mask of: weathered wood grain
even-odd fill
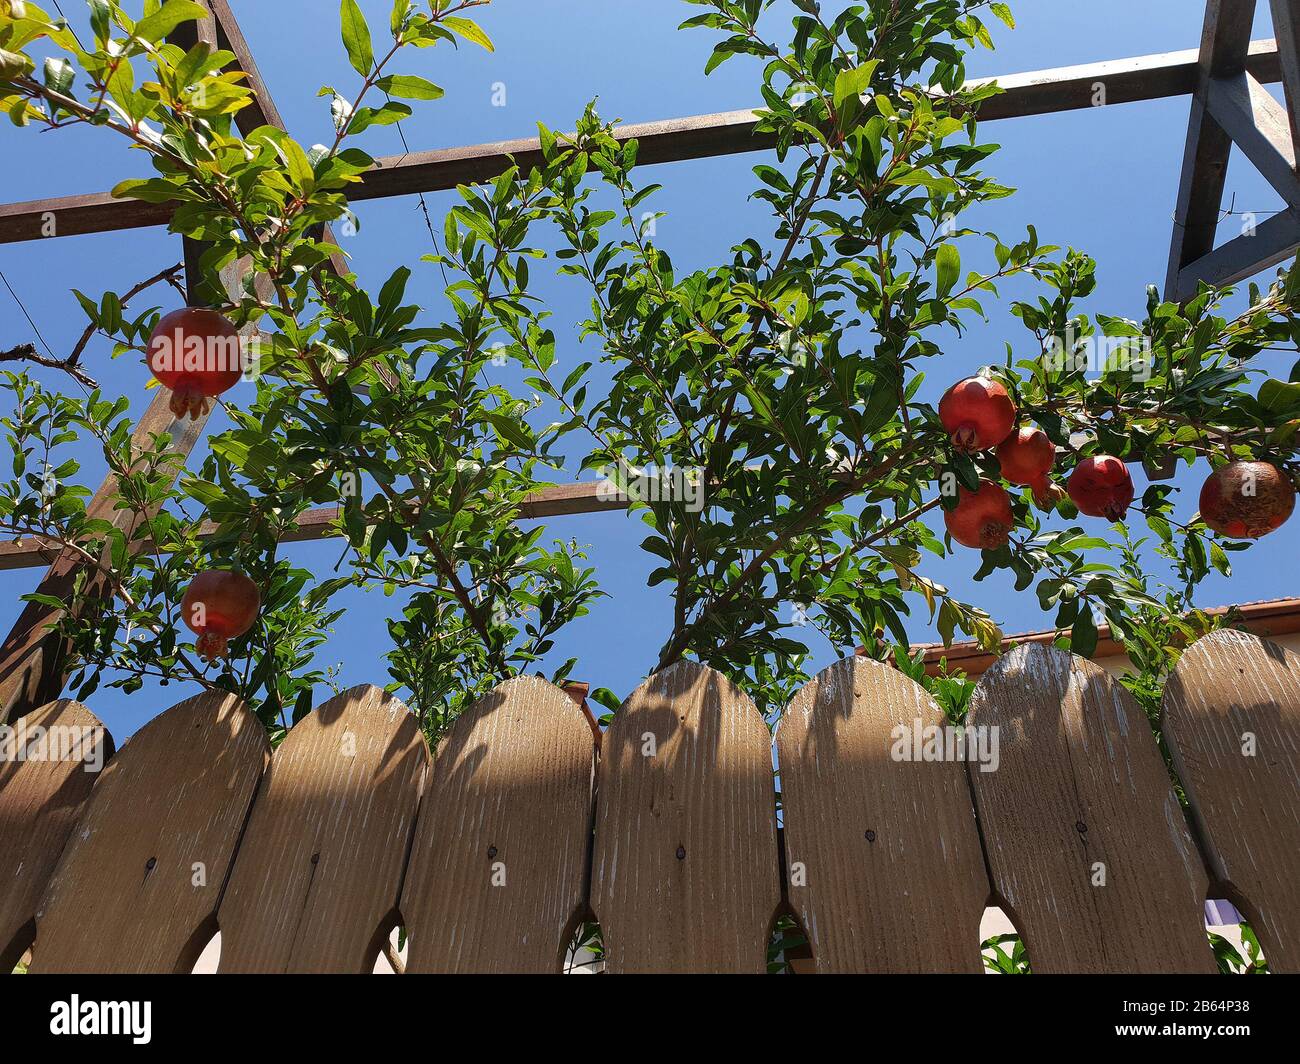
[[[780,897],[770,736],[753,702],[719,673],[691,662],[680,662],[646,679],[623,704],[603,738],[592,883],[592,904],[603,931],[609,972],[763,972],[772,922]]]
[[[374,686],[359,686],[328,700],[294,726],[276,751],[259,791],[219,910],[222,973],[369,973],[383,941],[396,922],[396,908],[429,754],[415,716],[397,699]]]
[[[1300,206],[1300,181],[1296,174],[1296,156],[1287,109],[1277,101],[1263,84],[1246,73],[1212,80],[1208,86],[1206,104],[1211,116],[1290,207]]]
[[[1166,737],[1218,890],[1225,890],[1254,928],[1273,972],[1300,972],[1300,655],[1246,633],[1223,630],[1202,638],[1184,653],[1166,686],[1163,709]]]
[[[999,769],[995,772],[969,772],[997,900],[1023,934],[1035,972],[1163,972],[1216,970],[1202,924],[1207,877],[1145,715],[1127,692],[1101,667],[1051,647],[1027,646],[1012,651],[983,676],[972,698],[969,723],[999,729]]]
[[[263,727],[242,702],[232,695],[208,692],[177,704],[134,734],[103,772],[65,849],[38,912],[33,971],[47,972],[122,973],[188,972],[214,929],[218,902],[258,783],[270,755]]]
[[[916,682],[880,662],[859,658],[841,661],[820,673],[795,696],[776,729],[781,782],[788,898],[809,938],[817,972],[980,972],[979,923],[990,894],[965,769],[959,761],[919,759],[927,729],[943,729],[947,717]]]
[[[94,783],[113,750],[113,740],[105,727],[86,707],[72,700],[59,700],[35,710],[12,725],[13,731],[0,741],[0,974],[10,973],[35,936],[35,914],[50,877]]]
[[[595,743],[586,719],[569,695],[537,677],[518,677],[496,687],[457,719],[437,750],[431,784],[423,799],[400,909],[410,941],[407,972],[559,972],[572,929],[586,907],[587,866],[591,835]]]

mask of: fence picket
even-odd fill
[[[770,736],[754,703],[718,672],[687,661],[650,676],[624,703],[603,739],[593,864],[592,902],[604,935],[607,969],[612,972],[761,972],[765,969],[767,943],[780,896]]]
[[[420,794],[430,758],[416,718],[398,699],[374,686],[360,685],[330,699],[297,723],[276,751],[258,793],[219,912],[222,973],[368,973],[393,923]]]
[[[1055,648],[1027,645],[1012,650],[982,677],[972,698],[969,723],[1000,728],[1000,765],[997,772],[970,772],[995,892],[1023,935],[1033,969],[1038,972],[1124,972],[1215,971],[1203,924],[1206,874],[1145,716],[1131,696],[1101,667]]]
[[[1167,740],[1218,888],[1225,889],[1255,930],[1273,972],[1300,972],[1300,655],[1249,634],[1224,630],[1203,637],[1184,653],[1166,687],[1163,707]]]
[[[586,718],[567,694],[537,677],[519,677],[496,687],[456,720],[436,751],[432,781],[422,802],[401,908],[410,941],[408,972],[559,972],[567,941],[586,904],[587,860],[591,833],[594,743]]]
[[[213,930],[220,895],[258,783],[270,754],[263,727],[242,702],[230,694],[208,692],[175,705],[134,734],[100,776],[65,850],[38,911],[33,971],[132,973],[188,971]]]
[[[0,974],[11,972],[34,937],[34,916],[45,888],[87,798],[103,764],[113,753],[113,739],[98,719],[83,704],[63,698],[42,706],[12,725],[11,749],[0,753]],[[78,749],[62,748],[69,756],[55,756],[49,742],[50,729],[69,729],[63,735],[79,734],[91,736]],[[46,743],[44,756],[29,758],[31,742]],[[38,728],[46,738],[36,740]]]
[[[946,725],[945,714],[919,684],[882,663],[860,658],[841,661],[823,671],[794,697],[777,728],[789,900],[808,936],[818,972],[980,972],[978,931],[989,890],[964,766],[954,760],[923,760],[923,741],[945,733],[922,730]]]
[[[416,721],[399,701],[368,685],[340,694],[296,725],[272,760],[261,725],[237,698],[213,691],[178,704],[142,728],[95,780],[76,759],[0,759],[0,961],[10,967],[35,934],[34,971],[184,972],[220,924],[223,971],[366,972],[389,929],[401,918],[411,935],[409,971],[557,971],[574,924],[591,910],[601,922],[609,972],[762,971],[785,874],[791,903],[809,936],[818,971],[978,971],[977,925],[991,891],[1022,931],[1035,972],[1214,971],[1200,911],[1210,881],[1141,708],[1104,669],[1054,648],[1030,644],[1005,655],[976,685],[962,749],[930,695],[900,672],[861,657],[831,665],[795,695],[778,728],[787,867],[779,868],[770,738],[754,703],[717,671],[685,661],[651,677],[629,696],[604,738],[597,789],[593,737],[572,698],[539,678],[520,677],[499,686],[456,720],[432,763]],[[1300,656],[1249,635],[1224,630],[1188,648],[1165,691],[1165,728],[1217,886],[1249,916],[1274,971],[1300,970]],[[24,725],[101,728],[87,708],[64,700],[30,713]]]

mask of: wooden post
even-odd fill
[[[1216,286],[1234,283],[1286,260],[1300,247],[1300,221],[1295,214],[1300,197],[1300,186],[1295,173],[1295,117],[1300,73],[1296,37],[1299,0],[1273,0],[1281,78],[1287,87],[1289,108],[1282,109],[1249,70],[1249,36],[1256,5],[1255,0],[1208,0],[1203,31],[1199,78],[1192,104],[1165,288],[1165,298],[1185,302],[1193,297],[1201,280]],[[1235,142],[1289,205],[1288,209],[1215,250],[1216,231],[1220,218],[1228,159]]]

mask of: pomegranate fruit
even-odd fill
[[[1121,521],[1134,498],[1135,490],[1131,476],[1125,463],[1115,456],[1099,455],[1082,460],[1070,477],[1068,488],[1069,496],[1082,514],[1094,517],[1103,517],[1111,521]]]
[[[1200,516],[1210,528],[1224,536],[1236,539],[1256,539],[1280,527],[1291,515],[1295,507],[1295,489],[1286,474],[1271,463],[1262,461],[1235,461],[1214,471],[1203,485],[1200,495]]]
[[[947,530],[955,541],[967,547],[985,550],[995,550],[1005,545],[1015,524],[1009,495],[1000,485],[988,480],[981,480],[978,489],[972,492],[959,485],[957,506],[944,512],[944,519]]]
[[[1048,478],[1055,461],[1055,446],[1041,429],[1026,427],[1014,432],[998,445],[996,452],[1002,477],[1010,483],[1031,488],[1036,501],[1043,506],[1051,505],[1060,494]]]
[[[172,312],[161,318],[150,337],[148,348],[150,369],[158,380],[173,392],[169,406],[175,416],[196,418],[209,410],[208,399],[222,394],[239,381],[243,369],[241,339],[235,326],[219,312],[202,308],[187,307]]]
[[[182,598],[182,609],[185,623],[198,637],[195,644],[196,653],[210,662],[227,656],[228,641],[245,633],[252,627],[261,605],[260,594],[256,584],[245,574],[224,570],[209,570],[197,574]]]
[[[971,377],[954,384],[941,398],[938,413],[944,427],[950,434],[954,445],[959,451],[970,452],[981,451],[997,446],[1011,434],[1016,416],[1016,408],[1006,388],[997,381],[981,377]]]

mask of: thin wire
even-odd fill
[[[435,251],[441,257],[442,253],[431,219],[424,193],[420,192],[418,196],[419,205]],[[399,120],[395,125],[404,149],[403,160],[412,153],[402,128],[402,121]],[[444,264],[440,262],[439,266],[445,286],[450,284]]]
[[[42,346],[51,359],[58,359],[21,299],[15,291],[1,269],[0,272],[0,279],[19,307]],[[72,379],[87,397],[91,397],[91,391],[82,380],[73,374]]]
[[[77,42],[78,46],[85,50],[81,43],[80,38],[75,28],[71,24],[66,15],[62,10],[58,0],[54,0],[54,4],[59,14],[72,33],[74,38]]]
[[[41,344],[51,358],[57,358],[21,299],[15,291],[1,269],[0,278],[18,306]]]

